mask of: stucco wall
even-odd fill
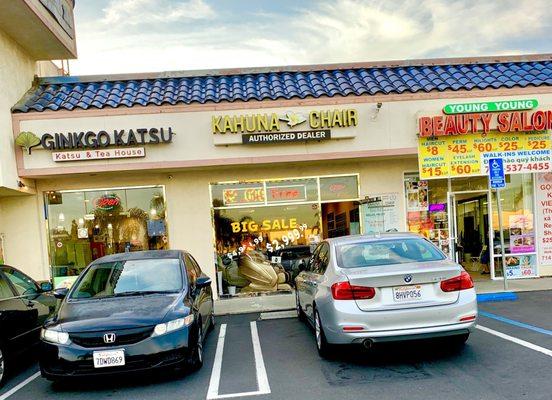
[[[2,31],[0,29],[0,187],[3,186],[13,189],[17,189],[17,173],[13,140],[11,107],[20,100],[27,90],[31,87],[35,73],[36,63],[22,48]]]
[[[294,177],[354,173],[360,173],[361,198],[370,193],[393,192],[403,193],[402,180],[404,171],[415,171],[417,166],[415,157],[410,159],[376,160],[358,160],[353,162],[312,163],[284,164],[269,166],[244,166],[232,168],[222,168],[199,171],[155,173],[149,174],[118,174],[75,177],[36,181],[39,195],[22,198],[4,199],[3,204],[6,212],[9,216],[5,223],[7,249],[13,264],[20,267],[36,279],[48,278],[49,270],[48,253],[46,235],[47,229],[44,217],[42,192],[50,190],[63,190],[137,186],[144,185],[165,185],[167,202],[168,226],[170,247],[174,249],[185,249],[190,251],[210,276],[214,277],[214,257],[209,188],[209,183],[236,180]],[[404,221],[404,204],[402,194],[400,200],[400,209]]]

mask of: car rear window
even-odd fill
[[[377,240],[348,244],[344,244],[337,247],[337,257],[338,265],[342,268],[353,268],[375,266],[442,260],[446,258],[444,254],[432,244],[426,240],[419,238],[405,238],[401,239]]]

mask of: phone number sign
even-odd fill
[[[419,137],[418,148],[420,179],[436,179],[440,178],[488,175],[488,160],[494,158],[501,158],[504,162],[504,170],[508,174],[552,171],[552,141],[549,133],[545,131],[538,131],[527,133],[502,133],[493,131],[485,135],[478,134],[457,136],[427,137]]]

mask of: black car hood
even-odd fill
[[[108,329],[121,329],[135,327],[156,325],[161,322],[165,316],[176,304],[181,297],[177,294],[164,295],[129,296],[117,298],[91,299],[72,301],[65,301],[58,312],[56,322],[61,324],[63,330],[69,332],[77,332],[96,331]]]

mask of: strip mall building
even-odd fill
[[[13,108],[13,138],[18,172],[24,196],[0,198],[5,260],[38,279],[52,278],[57,286],[70,284],[91,260],[115,252],[170,248],[189,250],[211,277],[220,298],[290,291],[298,259],[323,238],[358,233],[410,230],[425,235],[478,279],[500,279],[505,268],[508,278],[519,279],[552,275],[552,162],[551,158],[552,64],[550,55],[502,58],[455,59],[342,65],[319,65],[248,70],[186,72],[156,75],[42,78]],[[507,182],[498,199],[487,178],[489,159],[503,158]],[[506,251],[504,269],[500,252],[497,201],[501,202]],[[484,252],[488,251],[490,274],[486,274]]]

